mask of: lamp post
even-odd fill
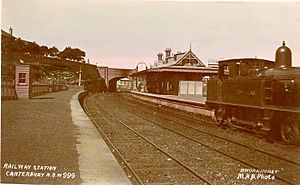
[[[79,75],[79,79],[78,86],[81,86],[81,82],[82,74],[81,75],[82,72],[81,65],[80,68],[78,72],[77,72]]]

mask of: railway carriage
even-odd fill
[[[218,76],[209,80],[207,86],[207,99],[206,103],[207,107],[215,110],[216,123],[219,125],[226,125],[235,128],[237,127],[263,133],[273,137],[280,136],[283,141],[290,144],[298,143],[300,139],[300,67],[291,67],[292,56],[291,51],[283,41],[283,45],[277,49],[276,53],[275,62],[261,59],[255,59],[245,58],[220,61],[219,66]]]
[[[89,93],[98,93],[107,91],[106,84],[105,85],[105,80],[102,78],[97,78],[99,79],[94,79],[85,81],[84,85],[84,89]]]

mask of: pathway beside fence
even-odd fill
[[[81,184],[78,162],[78,156],[76,146],[77,142],[76,137],[76,129],[72,121],[70,106],[70,98],[83,88],[71,87],[68,91],[62,91],[35,97],[34,99],[13,101],[12,100],[2,101],[1,134],[1,183],[25,184],[71,184],[69,185]],[[44,174],[43,177],[34,176],[30,176],[31,172],[36,173]],[[32,166],[25,169],[15,169],[21,165]],[[26,172],[19,176],[11,172]]]

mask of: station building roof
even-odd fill
[[[172,57],[170,53],[172,49],[168,48],[164,51],[166,51],[166,56],[163,60],[162,53],[158,53],[158,60],[154,63],[155,64],[150,66],[150,69],[148,69],[134,73],[130,76],[138,76],[147,74],[152,73],[166,73],[164,72],[173,73],[188,73],[193,74],[197,73],[210,75],[217,74],[218,70],[217,68],[207,67],[203,64],[201,60],[190,50],[185,52],[177,52],[177,53],[172,55]]]
[[[167,67],[153,68],[145,70],[135,73],[134,73],[130,76],[133,76],[131,77],[138,76],[151,73],[162,73],[166,72],[177,73],[198,73],[210,75],[213,75],[218,73],[218,69],[217,68],[205,67],[184,66],[169,66]]]
[[[152,68],[158,68],[172,66],[192,66],[203,67],[205,66],[199,58],[190,50],[186,52],[177,52],[176,54],[170,55],[171,49],[166,48],[166,55],[164,59],[163,60],[162,55],[160,52],[158,55],[158,59],[154,64],[149,67]],[[159,57],[160,56],[162,57]]]

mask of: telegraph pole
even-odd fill
[[[82,71],[81,66],[80,64],[79,75],[79,79],[78,86],[81,86],[81,81],[82,75],[81,77],[82,73],[81,75]]]

